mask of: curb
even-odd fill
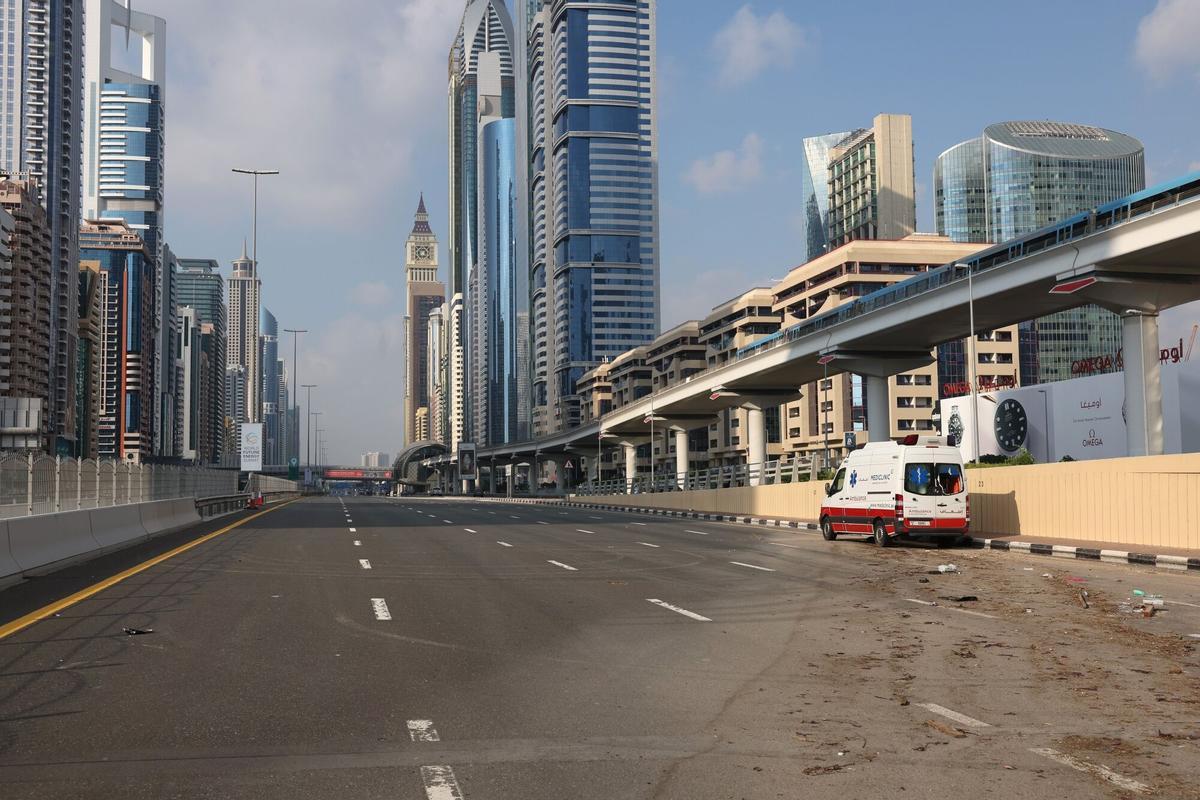
[[[1200,558],[1160,554],[1089,548],[1022,541],[970,537],[969,546],[980,549],[1064,558],[1156,567],[1162,569],[1200,573]],[[602,504],[573,502],[558,500],[518,498],[474,498],[486,502],[507,502],[525,504],[552,505],[649,515],[812,531],[820,530],[817,523],[754,517],[642,508]]]

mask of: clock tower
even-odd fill
[[[430,315],[445,304],[445,286],[437,280],[438,264],[437,240],[429,224],[429,218],[422,195],[415,216],[413,228],[406,242],[405,257],[406,299],[405,334],[404,441],[406,446],[439,437],[441,429],[437,419],[430,419],[439,413],[431,397],[431,369],[440,370],[440,364],[430,363]]]
[[[438,265],[437,240],[429,224],[429,220],[422,194],[418,205],[413,227],[406,244],[406,277],[409,282],[437,282]]]

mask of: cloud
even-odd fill
[[[408,176],[419,140],[445,123],[445,57],[462,9],[442,0],[344,0],[332,6],[325,0],[292,0],[282,14],[279,4],[238,0],[142,0],[141,10],[164,17],[168,25],[167,188],[173,214],[243,213],[251,190],[228,169],[239,166],[281,169],[282,176],[265,180],[260,188],[272,212],[305,224],[365,227],[386,211],[380,201]]]
[[[322,413],[313,424],[327,431],[324,437],[330,460],[342,464],[358,464],[361,452],[383,451],[393,454],[398,450],[403,434],[403,337],[404,325],[402,313],[376,317],[350,312],[315,333],[311,341],[302,343],[299,372],[305,383],[318,384],[312,393],[313,409]]]
[[[745,267],[728,269],[709,269],[688,276],[688,280],[672,286],[670,291],[663,293],[662,328],[665,331],[687,320],[701,320],[709,314],[716,305],[723,303],[757,286],[770,285],[765,279],[756,279],[749,277],[755,271]]]
[[[349,293],[349,300],[356,305],[367,307],[376,307],[390,304],[393,299],[393,293],[391,287],[382,281],[370,281],[360,283],[351,289]]]
[[[723,150],[705,158],[698,159],[691,164],[684,176],[684,180],[702,194],[714,194],[741,189],[750,186],[762,176],[763,140],[753,131],[745,136],[738,150]]]
[[[1200,171],[1200,161],[1192,161],[1188,166],[1187,170],[1190,174],[1190,172],[1195,172]]]
[[[756,15],[750,4],[741,7],[727,24],[714,36],[712,48],[719,62],[719,84],[730,87],[746,83],[769,67],[786,67],[792,65],[796,51],[808,46],[808,35],[805,29],[793,22],[780,10],[765,16]]]
[[[1168,79],[1179,69],[1190,70],[1196,79],[1200,81],[1200,51],[1195,44],[1200,38],[1200,10],[1194,0],[1160,0],[1155,8],[1139,24],[1134,48],[1136,59],[1153,78],[1160,81]]]

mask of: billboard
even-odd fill
[[[1076,461],[1128,456],[1122,351],[1108,354],[1096,353],[1072,364],[1072,372],[1080,377],[1058,382],[978,394],[979,448],[982,454],[1013,455],[1025,447],[1038,462],[1058,461],[1068,456]],[[1200,334],[1200,303],[1190,303],[1163,311],[1159,317],[1164,453],[1200,452]],[[941,400],[943,433],[960,435],[962,456],[969,460],[975,458],[975,430],[969,395]]]
[[[324,471],[324,479],[337,480],[390,480],[393,472],[389,469],[372,468],[353,469],[341,469],[331,468]]]
[[[261,472],[263,465],[263,427],[262,423],[242,423],[240,430],[240,440],[241,470],[247,472]]]
[[[460,443],[458,446],[457,458],[458,462],[458,477],[462,480],[477,480],[476,445],[473,443]]]

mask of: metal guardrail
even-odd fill
[[[691,471],[686,473],[660,472],[653,475],[637,475],[631,480],[621,478],[598,482],[590,481],[577,487],[575,493],[579,495],[601,495],[664,492],[726,488],[756,485],[770,485],[796,483],[816,479],[817,463],[815,459],[795,459],[786,462],[781,459],[762,463],[731,465]]]
[[[232,471],[162,465],[144,465],[108,460],[77,459],[30,453],[0,455],[0,518],[8,518],[181,498],[229,495],[237,492],[238,474]]]

